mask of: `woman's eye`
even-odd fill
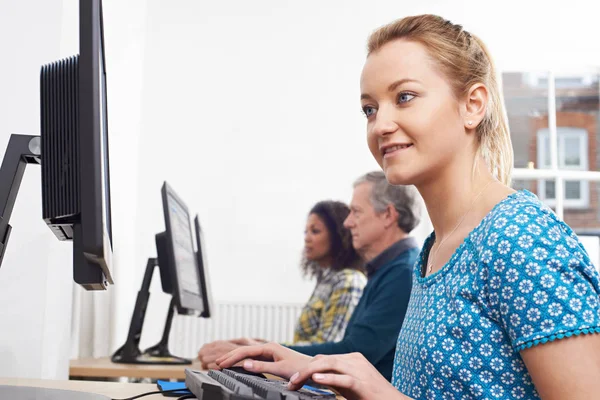
[[[412,100],[416,96],[413,94],[405,92],[403,92],[398,95],[398,102],[399,104],[406,103]]]
[[[364,106],[362,110],[364,115],[368,118],[375,114],[376,110],[374,107],[370,106]]]

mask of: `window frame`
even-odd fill
[[[558,141],[557,146],[558,168],[562,170],[589,171],[588,148],[588,131],[583,128],[577,127],[562,127],[556,127],[557,139]],[[546,142],[550,140],[550,133],[548,128],[543,128],[538,130],[537,135],[537,144],[536,149],[538,166],[542,169],[550,169],[551,165],[544,162],[549,154],[550,150]],[[568,209],[584,209],[589,208],[590,202],[589,181],[579,180],[580,190],[580,194],[578,199],[566,199],[566,189],[564,192],[565,197],[563,201],[564,207]],[[579,156],[580,162],[578,166],[565,166],[565,140],[574,138],[579,140]],[[546,184],[547,180],[541,179],[537,181],[539,198],[547,204],[552,207],[556,206],[556,197],[552,198],[546,197]]]

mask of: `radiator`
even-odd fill
[[[178,315],[174,317],[169,346],[172,353],[181,356],[192,358],[197,356],[197,352],[203,344],[216,340],[232,339],[242,337],[258,338],[278,342],[292,342],[294,329],[304,304],[260,303],[248,303],[220,302],[216,303],[214,316],[209,319]]]

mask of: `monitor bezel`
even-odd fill
[[[112,273],[112,260],[113,246],[110,180],[110,164],[108,132],[107,89],[102,0],[79,0],[79,27],[80,43],[79,66],[79,94],[78,136],[79,142],[80,198],[81,248],[86,260],[100,266],[109,283],[113,284]],[[105,183],[103,179],[103,156],[106,167]],[[100,124],[104,125],[107,138],[102,137],[104,133],[100,128]],[[100,73],[103,74],[104,86],[101,82]],[[101,90],[104,104],[100,104]],[[108,189],[104,196],[103,189]],[[101,144],[105,139],[106,145]],[[101,115],[101,108],[105,113]],[[106,209],[108,215],[104,215]]]

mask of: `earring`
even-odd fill
[[[467,123],[470,127],[472,125],[472,121],[468,121]]]

